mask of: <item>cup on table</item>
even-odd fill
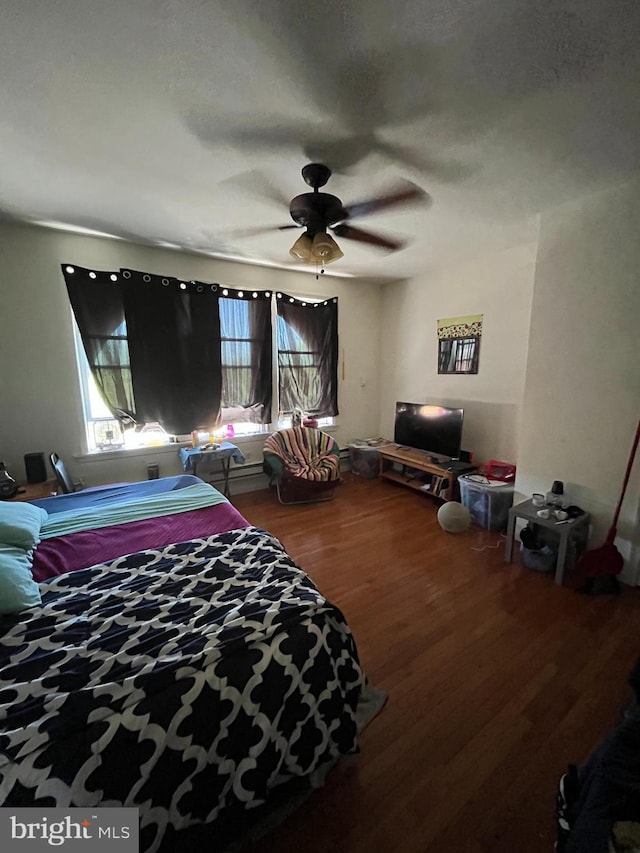
[[[532,496],[532,502],[533,506],[540,507],[544,506],[545,500],[545,495],[538,493],[534,493]]]
[[[549,509],[544,508],[537,511],[537,516],[543,519],[549,519],[550,515],[550,513]]]
[[[555,517],[558,521],[563,521],[567,519],[568,518],[568,514],[565,510],[561,509],[557,509],[553,512]]]

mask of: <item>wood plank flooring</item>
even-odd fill
[[[355,637],[368,680],[389,692],[387,706],[362,734],[360,754],[344,761],[294,815],[253,847],[258,853],[400,851],[407,853],[539,853],[553,850],[555,794],[558,780],[568,763],[580,763],[617,719],[631,695],[625,679],[640,651],[640,590],[625,587],[619,596],[588,597],[576,592],[577,580],[569,574],[565,588],[554,585],[552,576],[505,563],[502,537],[477,528],[456,536],[444,533],[436,522],[437,505],[429,499],[382,480],[364,480],[348,473],[333,502],[282,507],[271,490],[242,495],[231,499],[248,520],[273,532],[326,596],[342,609]]]

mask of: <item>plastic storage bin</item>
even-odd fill
[[[549,572],[553,571],[556,565],[557,556],[551,547],[547,545],[540,549],[527,549],[521,541],[520,546],[520,551],[522,563],[528,568],[532,569],[539,572]]]
[[[380,456],[377,447],[369,446],[365,444],[354,444],[349,444],[350,464],[351,471],[355,474],[366,479],[372,479],[379,476],[380,466]]]
[[[474,475],[462,475],[458,479],[460,489],[461,503],[468,508],[473,522],[481,527],[496,532],[506,528],[508,520],[508,513],[513,503],[514,487],[512,483],[492,485],[473,479]]]

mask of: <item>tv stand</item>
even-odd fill
[[[435,497],[443,501],[456,500],[459,494],[458,473],[462,473],[455,470],[447,470],[447,462],[444,456],[440,462],[430,461],[438,457],[432,453],[396,444],[389,444],[379,448],[380,460],[380,473],[382,477],[428,495]]]

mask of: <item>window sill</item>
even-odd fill
[[[161,455],[178,452],[180,448],[192,446],[190,440],[162,445],[125,449],[103,450],[72,455],[75,460],[80,463],[96,462],[109,460],[134,458],[142,456]],[[225,439],[238,446],[258,441],[264,441],[274,430],[237,436],[231,439]],[[331,434],[336,432],[338,428],[337,424],[322,426],[322,431]]]
[[[191,441],[177,442],[164,445],[151,445],[146,447],[130,448],[121,448],[113,450],[102,450],[78,454],[74,454],[74,459],[81,463],[97,461],[155,455],[164,455],[170,453],[176,454],[182,447],[191,447]],[[264,440],[270,433],[256,433],[251,436],[238,436],[231,440],[233,444],[240,445],[255,438]]]

